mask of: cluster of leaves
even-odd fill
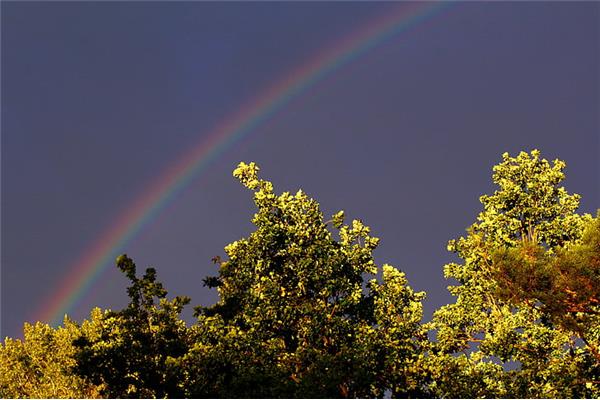
[[[35,325],[25,324],[24,329],[24,341],[6,338],[0,349],[0,398],[100,398],[100,388],[83,378],[73,373],[73,368],[76,364],[75,355],[77,351],[73,343],[89,325],[83,328],[65,317],[64,326],[56,329],[38,321]],[[92,325],[97,319],[93,318]]]
[[[494,168],[493,180],[500,188],[492,195],[481,197],[484,209],[464,237],[449,242],[448,248],[463,261],[446,265],[443,272],[457,283],[449,288],[456,301],[439,309],[429,323],[422,323],[422,304],[425,294],[412,291],[403,272],[390,265],[377,266],[372,255],[380,242],[359,219],[346,224],[341,211],[325,222],[318,203],[302,192],[275,194],[271,183],[259,178],[257,165],[240,163],[233,175],[252,192],[258,210],[253,219],[256,231],[226,247],[227,260],[215,259],[219,274],[205,279],[204,284],[219,291],[219,302],[209,307],[196,307],[197,322],[188,327],[179,316],[189,299],[181,296],[170,300],[151,267],[138,279],[134,262],[124,254],[117,259],[117,265],[130,281],[128,306],[119,312],[93,310],[90,319],[79,325],[66,319],[64,327],[54,329],[44,324],[26,325],[24,341],[8,339],[0,347],[0,396],[5,397],[338,397],[600,397],[600,326],[599,322],[600,276],[600,217],[575,214],[580,199],[558,185],[564,178],[562,161],[547,162],[536,150],[513,157],[503,154],[503,162]]]

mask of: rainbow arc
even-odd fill
[[[206,170],[210,163],[243,138],[250,134],[259,125],[286,106],[293,99],[334,73],[338,69],[363,55],[373,48],[390,38],[404,32],[437,14],[450,3],[417,2],[413,3],[401,3],[384,14],[347,36],[331,47],[323,50],[305,64],[292,71],[251,101],[226,118],[208,134],[204,135],[202,140],[163,172],[158,179],[123,212],[114,219],[115,223],[106,230],[70,267],[64,280],[35,314],[34,320],[55,324],[61,323],[64,315],[72,311],[108,267],[113,265],[115,256],[158,215],[193,179]]]

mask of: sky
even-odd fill
[[[481,210],[479,195],[494,192],[490,168],[501,161],[501,154],[540,149],[544,158],[566,160],[566,190],[582,195],[580,211],[594,213],[600,206],[600,2],[466,2],[451,4],[387,38],[331,71],[223,149],[157,212],[131,239],[111,252],[133,256],[139,270],[154,265],[170,296],[189,295],[193,305],[209,305],[218,299],[215,291],[202,286],[202,277],[217,274],[211,258],[225,255],[222,247],[251,233],[254,208],[251,194],[230,175],[240,161],[255,161],[278,192],[303,190],[319,201],[326,217],[343,208],[348,219],[362,219],[382,241],[375,253],[377,264],[389,263],[405,271],[413,289],[426,291],[425,314],[427,319],[435,308],[452,301],[441,268],[457,258],[446,250],[447,240],[463,235]],[[253,104],[275,82],[362,29],[410,3],[368,2],[1,2],[1,336],[21,337],[23,323],[36,321],[42,309],[58,295],[80,260],[137,200],[171,167],[248,104]],[[127,305],[126,278],[110,262],[68,311],[76,321],[86,317],[92,307],[119,309]]]

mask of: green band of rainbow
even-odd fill
[[[124,248],[128,242],[140,232],[149,221],[153,220],[167,204],[217,157],[300,94],[344,65],[362,55],[388,38],[406,30],[442,10],[449,3],[427,2],[401,3],[379,18],[344,39],[332,47],[320,52],[310,61],[290,73],[248,104],[227,118],[208,135],[203,135],[201,142],[170,167],[126,210],[115,218],[115,224],[102,234],[98,240],[72,266],[60,286],[40,308],[33,319],[58,325],[64,316],[72,310],[106,269],[114,263],[114,259]]]

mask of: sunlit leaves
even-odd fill
[[[39,322],[33,325],[24,324],[24,340],[6,338],[0,346],[0,397],[5,398],[94,398],[99,397],[101,388],[74,374],[73,369],[76,363],[74,357],[76,350],[72,343],[81,333],[80,327],[65,317],[64,327],[54,329],[46,324]]]

